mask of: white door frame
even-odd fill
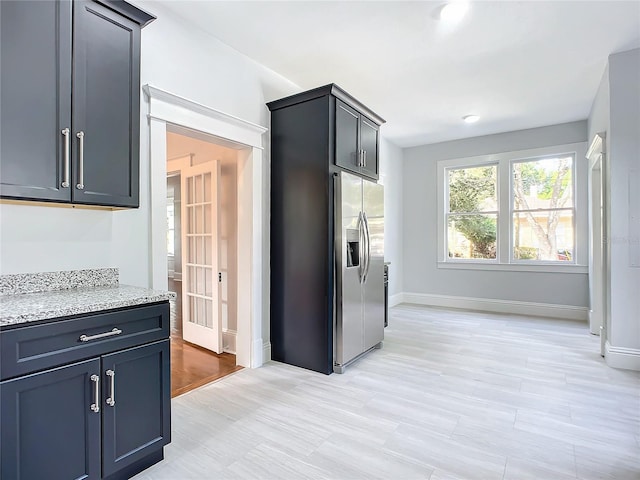
[[[269,218],[268,205],[264,200],[267,190],[264,171],[266,162],[263,150],[263,136],[268,129],[146,84],[143,88],[148,103],[150,174],[150,239],[151,288],[166,290],[168,286],[167,276],[166,221],[166,140],[167,124],[176,125],[207,134],[248,147],[246,158],[239,158],[238,165],[238,321],[236,363],[241,366],[255,368],[270,360],[269,321],[264,301],[269,298],[268,286],[263,283],[268,262],[264,253],[269,251],[265,248],[263,237],[265,222]]]
[[[595,135],[586,155],[589,167],[588,173],[590,254],[589,259],[589,284],[590,302],[589,321],[590,333],[601,336],[601,353],[604,357],[608,328],[608,287],[609,283],[608,266],[608,244],[607,185],[606,178],[607,174],[606,161],[605,133],[600,133]]]

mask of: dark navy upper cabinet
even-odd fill
[[[359,145],[360,129],[360,116],[359,112],[342,102],[338,100],[335,107],[336,127],[336,131],[335,142],[336,146],[335,151],[335,163],[339,166],[352,171],[358,171],[362,157]]]
[[[378,180],[379,174],[378,168],[379,158],[379,124],[369,119],[363,114],[340,100],[336,100],[336,115],[335,142],[336,146],[335,159],[335,164],[360,175]]]
[[[270,102],[266,105],[272,112],[287,109],[292,113],[301,104],[315,100],[322,103],[322,108],[312,115],[301,116],[297,121],[316,129],[318,139],[329,144],[328,158],[329,164],[370,179],[379,180],[379,128],[386,121],[355,98],[335,84],[328,85]]]
[[[377,180],[379,176],[379,125],[374,122],[363,115],[360,116],[360,144],[362,152],[361,174],[368,177],[373,178]]]
[[[70,1],[20,1],[9,0],[0,2],[0,58],[2,77],[0,88],[0,120],[2,131],[0,142],[0,195],[9,198],[69,202],[71,198],[71,188],[63,187],[65,150],[69,145],[71,133],[71,62],[72,44],[71,33],[72,5]]]
[[[0,194],[3,198],[74,203],[99,206],[138,207],[139,193],[140,29],[155,18],[123,1],[115,0],[90,1],[84,0],[28,1],[5,0],[0,2],[2,38],[2,88],[1,121],[3,126],[0,163]]]

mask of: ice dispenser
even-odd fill
[[[346,253],[347,257],[347,267],[359,266],[360,251],[359,246],[359,231],[356,229],[346,229],[346,233],[347,249]]]

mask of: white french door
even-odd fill
[[[218,273],[219,256],[218,241],[219,221],[218,217],[219,163],[215,161],[201,164],[183,169],[181,173],[182,209],[182,254],[183,276],[183,299],[182,304],[183,338],[187,341],[218,353],[222,353],[222,327],[219,314],[220,304]]]

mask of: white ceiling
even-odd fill
[[[386,137],[403,147],[586,119],[610,54],[640,47],[640,1],[472,2],[465,18],[456,26],[446,26],[437,18],[444,2],[356,1],[204,1],[182,0],[163,2],[171,11],[207,31],[224,42],[305,89],[335,82],[388,121],[383,130]],[[461,117],[472,113],[481,116],[480,122],[470,125],[462,122]]]

